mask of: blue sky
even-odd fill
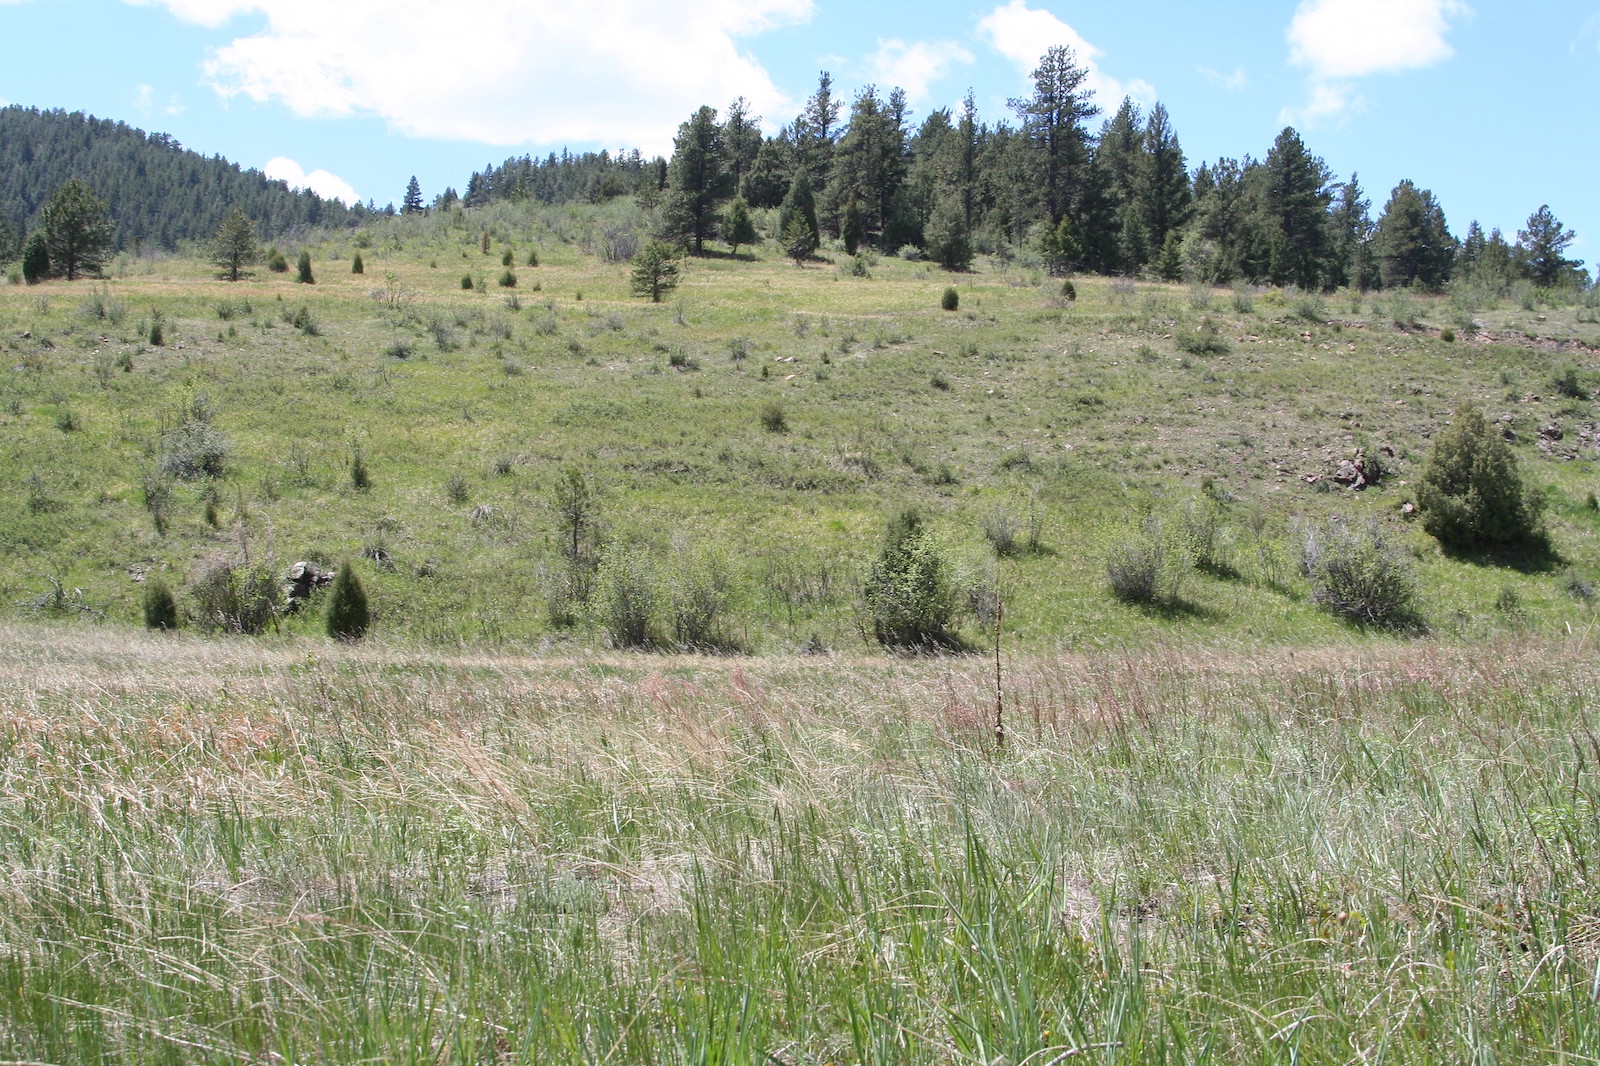
[[[677,124],[702,102],[718,107],[743,94],[773,127],[792,118],[826,68],[846,101],[864,83],[907,88],[917,119],[972,92],[986,121],[1008,117],[1007,99],[1028,92],[1028,71],[1047,46],[1067,43],[1090,70],[1100,106],[1113,111],[1123,94],[1167,106],[1192,167],[1220,156],[1264,155],[1279,129],[1290,123],[1341,178],[1357,171],[1378,215],[1392,187],[1404,177],[1436,192],[1457,235],[1475,218],[1512,235],[1542,202],[1579,236],[1570,254],[1600,260],[1600,122],[1593,96],[1600,81],[1600,0],[1316,0],[1214,4],[1048,0],[586,0],[585,4],[508,0],[0,0],[0,39],[9,45],[0,76],[0,101],[89,112],[172,134],[187,146],[338,195],[396,202],[413,173],[428,197],[513,154],[618,146],[667,153]]]

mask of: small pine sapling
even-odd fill
[[[365,591],[351,564],[346,560],[341,565],[330,592],[326,618],[326,633],[332,638],[344,641],[360,640],[370,628],[370,611]]]

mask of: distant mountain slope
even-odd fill
[[[84,181],[107,203],[115,226],[116,248],[175,248],[180,241],[213,237],[225,212],[237,205],[255,220],[262,238],[270,240],[300,226],[346,223],[365,213],[307,191],[297,192],[253,169],[244,169],[220,156],[207,157],[185,148],[166,134],[147,134],[122,122],[74,113],[11,106],[0,109],[0,229],[22,234],[36,225],[39,210],[57,187],[72,177]]]

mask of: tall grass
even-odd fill
[[[870,1063],[1586,1061],[1600,1052],[1600,890],[1596,890],[1600,668],[1584,640],[1471,648],[1372,641],[1350,650],[1244,656],[1177,649],[1025,659],[1007,664],[1008,746],[991,750],[992,681],[980,661],[450,657],[379,648],[10,627],[0,639],[0,1060],[55,1062],[519,1062]]]

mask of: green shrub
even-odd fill
[[[1060,291],[1061,298],[1067,301],[1071,302],[1076,300],[1077,295],[1074,283],[1069,279],[1063,281]]]
[[[1403,552],[1389,542],[1376,519],[1354,526],[1333,518],[1324,526],[1308,524],[1300,528],[1301,570],[1310,582],[1312,602],[1351,623],[1390,629],[1420,629],[1416,607],[1417,585],[1414,571]]]
[[[364,274],[364,262],[360,252],[356,252],[353,258],[351,272],[358,275]]]
[[[1181,328],[1175,332],[1174,341],[1179,348],[1191,354],[1225,354],[1229,349],[1227,342],[1222,337],[1219,329],[1209,316],[1204,316],[1195,328]]]
[[[1418,482],[1418,506],[1425,530],[1448,548],[1471,550],[1521,544],[1538,546],[1545,537],[1540,517],[1544,498],[1523,484],[1516,460],[1508,445],[1478,411],[1460,411],[1454,425],[1438,436]]]
[[[514,288],[517,284],[517,279],[515,274],[511,269],[507,268],[499,278],[498,283],[501,287],[508,288]]]
[[[783,433],[787,431],[788,427],[785,410],[781,404],[774,400],[763,405],[760,415],[760,420],[763,428],[772,433]]]
[[[955,646],[956,640],[950,628],[956,605],[956,594],[949,576],[947,563],[916,508],[906,508],[889,521],[885,542],[863,589],[866,610],[874,638],[887,647],[902,649],[931,649]]]
[[[536,249],[530,249],[526,261],[526,267],[535,268],[540,265],[538,254]]]
[[[314,279],[312,269],[312,262],[308,251],[302,250],[297,263],[297,283],[314,284]]]
[[[326,633],[332,638],[345,641],[355,641],[364,636],[370,627],[370,614],[367,596],[361,583],[350,562],[346,560],[342,563],[331,588],[326,615]]]
[[[267,265],[270,271],[277,273],[286,273],[289,269],[289,264],[284,254],[275,247],[269,249],[267,257]]]
[[[951,286],[945,289],[941,298],[941,308],[946,311],[955,311],[959,309],[959,293],[955,287]]]
[[[639,550],[615,550],[607,554],[599,569],[598,587],[600,619],[614,647],[639,649],[655,647],[660,643],[657,622],[660,594],[659,579],[654,561]]]
[[[358,490],[364,491],[370,488],[372,483],[370,472],[365,462],[363,449],[357,447],[353,449],[350,470],[350,479],[352,487]]]
[[[230,446],[227,437],[211,426],[208,420],[192,418],[166,434],[163,440],[163,450],[158,462],[158,469],[165,477],[186,480],[221,476]]]
[[[188,594],[194,605],[195,622],[207,631],[253,635],[262,632],[276,617],[282,602],[282,588],[269,557],[253,565],[237,564],[230,560],[215,560],[205,567],[188,586]]]
[[[1151,606],[1162,603],[1172,603],[1178,600],[1186,563],[1181,554],[1173,550],[1160,520],[1151,516],[1134,533],[1111,547],[1107,554],[1106,575],[1113,595],[1121,602],[1142,606]]]
[[[460,282],[460,288],[464,291],[471,291],[474,287],[474,281],[472,275],[469,273],[463,275]]]
[[[733,576],[724,556],[711,552],[694,553],[675,551],[676,561],[669,591],[673,642],[680,650],[723,651],[734,649],[735,644],[726,631],[725,624],[734,588]]]
[[[1578,369],[1575,365],[1568,363],[1561,366],[1554,372],[1551,384],[1554,391],[1561,396],[1568,399],[1585,400],[1589,399],[1589,393],[1583,388]]]
[[[169,586],[159,577],[147,578],[143,599],[143,618],[146,628],[162,630],[176,630],[179,626],[179,618],[176,600]]]

